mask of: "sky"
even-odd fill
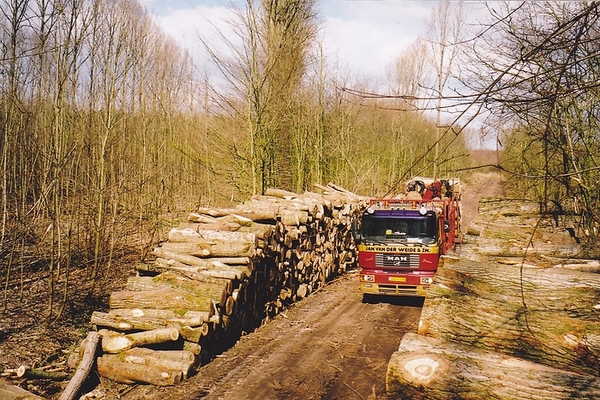
[[[365,78],[372,82],[384,82],[386,71],[393,60],[421,35],[426,32],[427,21],[438,1],[429,0],[316,0],[316,6],[321,22],[321,38],[326,58],[335,63],[339,70],[351,73],[353,77]],[[197,58],[201,48],[197,35],[206,33],[207,21],[216,22],[225,20],[230,13],[231,0],[140,0],[155,17],[159,25],[185,47]],[[467,2],[471,8],[478,3],[481,10],[480,2]],[[244,4],[245,0],[232,0],[240,4]]]

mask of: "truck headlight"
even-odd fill
[[[433,282],[433,278],[431,277],[421,277],[420,280],[421,284],[431,284]]]
[[[375,278],[375,276],[373,275],[362,275],[362,280],[368,282],[374,282]]]

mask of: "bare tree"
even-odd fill
[[[5,294],[12,275],[13,259],[12,255],[19,248],[22,254],[25,235],[23,229],[20,243],[16,240],[7,240],[11,212],[14,208],[11,203],[25,196],[27,181],[17,179],[14,173],[16,169],[24,173],[23,168],[26,164],[26,157],[24,152],[18,145],[19,141],[23,139],[22,134],[23,130],[18,116],[23,88],[23,65],[20,61],[23,54],[27,50],[25,46],[27,1],[16,1],[0,4],[0,44],[0,93],[2,97],[0,120],[2,120],[0,148],[1,164],[1,197],[0,253],[4,259],[8,253],[4,290]],[[25,211],[23,207],[18,207],[18,219],[21,223]],[[18,239],[19,235],[10,235]],[[7,300],[5,296],[5,309]]]
[[[518,176],[530,179],[517,179],[519,188],[539,200],[543,211],[561,213],[568,209],[580,215],[584,232],[593,240],[599,221],[597,200],[600,189],[597,184],[599,167],[596,155],[600,147],[597,137],[598,116],[598,75],[596,65],[600,55],[598,22],[600,15],[597,2],[577,2],[525,2],[517,5],[507,4],[507,8],[496,14],[497,18],[483,37],[494,41],[496,53],[492,58],[488,52],[478,51],[480,66],[484,65],[487,76],[486,104],[500,118],[512,127],[505,140],[506,154],[505,166]]]
[[[433,176],[438,177],[440,150],[440,132],[445,129],[442,124],[443,103],[448,83],[455,74],[454,68],[460,49],[460,45],[463,40],[463,33],[465,25],[465,17],[462,1],[454,2],[444,0],[437,4],[429,21],[425,39],[429,48],[429,63],[433,69],[433,83],[430,89],[431,97],[436,99],[435,103],[436,139],[433,160]]]
[[[269,186],[291,186],[293,181],[289,154],[292,150],[290,136],[293,116],[290,112],[294,95],[298,93],[306,69],[308,50],[314,39],[314,2],[310,0],[257,1],[248,0],[243,9],[237,9],[237,19],[231,23],[238,41],[220,33],[232,56],[228,57],[204,41],[210,55],[237,98],[220,96],[217,101],[244,122],[248,137],[247,157],[240,153],[241,147],[233,147],[233,153],[250,163],[252,193],[261,193]]]
[[[390,66],[388,72],[388,80],[390,83],[390,92],[395,99],[396,103],[396,107],[400,110],[414,111],[423,110],[426,106],[420,98],[424,98],[426,94],[424,90],[423,83],[429,81],[429,68],[426,67],[429,59],[427,43],[423,39],[419,38],[408,47],[404,52],[400,54]]]

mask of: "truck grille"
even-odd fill
[[[419,254],[391,254],[377,253],[375,257],[375,262],[377,267],[398,268],[419,268]]]
[[[396,295],[415,296],[419,295],[419,292],[417,286],[393,285],[383,285],[379,284],[379,293],[382,295]]]

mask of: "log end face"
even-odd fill
[[[441,358],[433,354],[426,354],[415,352],[406,353],[400,350],[393,354],[388,365],[386,380],[386,390],[388,395],[392,395],[406,393],[412,393],[417,388],[429,387],[436,384],[436,382],[443,381],[448,369],[447,362]]]
[[[131,348],[131,341],[124,336],[104,336],[102,339],[102,350],[107,353],[117,353]]]
[[[404,375],[407,380],[410,381],[422,384],[427,384],[433,380],[436,376],[437,371],[441,366],[439,362],[430,357],[419,357],[404,362],[403,369]]]

